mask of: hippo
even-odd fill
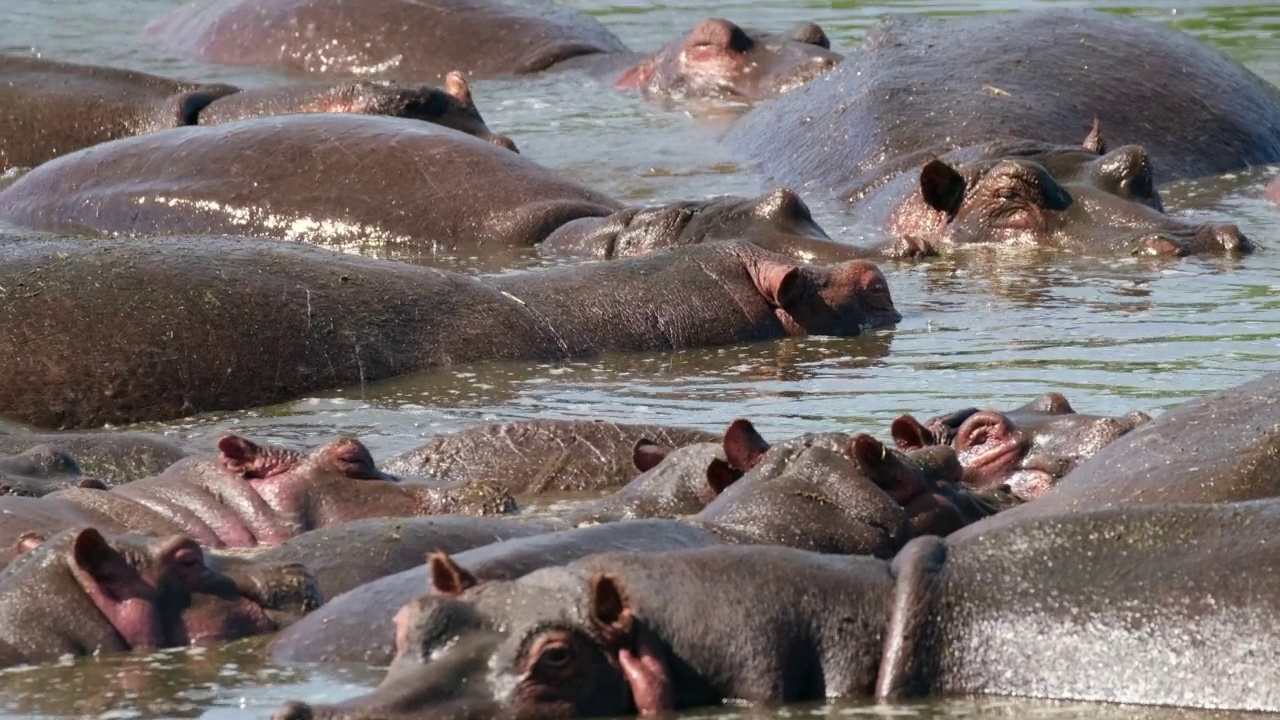
[[[64,451],[48,445],[36,445],[19,454],[0,458],[0,496],[13,495],[28,497],[41,497],[61,489],[79,487],[105,490],[110,486],[97,479],[84,476],[74,458]]]
[[[446,74],[443,90],[428,86],[400,86],[352,81],[340,85],[308,83],[250,90],[223,84],[197,84],[128,70],[55,61],[40,58],[0,55],[0,171],[18,167],[34,167],[54,158],[97,144],[174,127],[219,123],[258,116],[310,112],[337,112],[385,115],[422,120],[458,130],[515,150],[512,140],[491,132],[476,109],[467,83],[459,73]]]
[[[910,541],[893,560],[827,555],[783,547],[719,546],[656,553],[608,552],[536,571],[514,580],[458,584],[408,603],[395,617],[396,657],[381,685],[369,694],[330,707],[288,702],[273,720],[376,720],[643,716],[722,703],[769,704],[841,698],[873,698],[886,703],[927,696],[997,695],[1250,711],[1280,711],[1280,668],[1274,661],[1280,599],[1280,558],[1272,540],[1280,528],[1280,503],[1274,500],[1223,505],[1158,505],[1038,518],[974,540],[923,536]],[[705,609],[708,598],[747,600],[717,603],[714,613]]]
[[[0,497],[0,540],[15,543],[31,531],[46,536],[70,527],[90,524],[106,532],[145,532],[155,534],[182,534],[210,548],[276,545],[305,531],[368,517],[412,517],[445,513],[498,514],[514,511],[514,500],[502,490],[478,483],[461,487],[400,480],[379,470],[365,446],[355,439],[343,436],[306,454],[282,447],[260,445],[240,436],[226,435],[219,440],[217,457],[195,456],[180,461],[158,476],[110,489],[68,488],[38,498]]]
[[[1264,198],[1280,206],[1280,178],[1273,180],[1264,187],[1263,194]]]
[[[972,487],[986,489],[1007,485],[1014,496],[1025,501],[1040,497],[1080,464],[1108,445],[1151,420],[1148,414],[1138,411],[1115,417],[1076,413],[1065,396],[1051,391],[1007,413],[992,409],[967,408],[934,418],[922,424],[909,414],[893,420],[891,431],[898,447],[907,450],[935,444],[949,444],[955,449],[965,469],[965,483]]]
[[[70,464],[77,468],[76,475],[83,475],[109,485],[122,484],[159,474],[178,461],[195,453],[195,449],[186,444],[158,434],[138,432],[58,433],[42,433],[0,421],[0,453],[19,455],[29,452],[45,457],[46,448],[51,448],[54,453],[69,456]],[[64,460],[59,460],[51,466],[66,466]]]
[[[1163,214],[1155,183],[1207,176],[1280,160],[1280,93],[1234,60],[1163,24],[1100,12],[1052,9],[937,19],[890,17],[867,33],[861,53],[808,85],[748,112],[727,132],[724,143],[775,182],[839,196],[860,219],[882,226],[893,239],[883,250],[896,257],[929,254],[946,247],[977,242],[1040,244],[1093,251],[1183,255],[1194,252],[1246,252],[1254,246],[1233,224],[1190,224]]]
[[[0,325],[0,366],[14,382],[0,383],[0,416],[47,428],[72,428],[180,417],[204,411],[242,409],[456,363],[508,359],[551,361],[617,351],[666,351],[806,335],[850,336],[900,319],[881,271],[863,260],[827,266],[801,264],[744,242],[724,242],[679,248],[626,260],[558,267],[504,277],[483,279],[404,263],[351,256],[303,245],[232,238],[105,239],[87,243],[75,239],[30,237],[0,242],[0,313],[11,320]]]
[[[562,226],[583,218],[609,218],[627,210],[622,204],[513,152],[434,125],[401,119],[348,114],[313,114],[257,118],[208,127],[178,128],[91,147],[42,165],[0,193],[0,218],[35,229],[132,235],[209,234],[275,237],[349,249],[368,248],[418,256],[484,252],[506,262],[503,249],[535,247]],[[668,208],[632,209],[628,234],[645,236],[651,248],[739,238],[784,251],[795,245],[833,246],[804,207],[766,198],[724,198],[701,204],[673,203]],[[384,172],[385,167],[418,168],[418,173]],[[586,247],[574,254],[593,255]]]
[[[480,425],[433,437],[426,444],[386,460],[384,467],[392,473],[432,477],[439,481],[458,482],[484,481],[500,484],[516,494],[534,494],[545,491],[601,490],[621,487],[665,457],[670,450],[697,443],[717,442],[721,438],[714,433],[695,429],[609,422],[536,419]]]
[[[1271,373],[1237,386],[1179,405],[1105,446],[1066,474],[1053,488],[1032,502],[983,521],[963,532],[980,534],[1033,517],[1162,503],[1223,503],[1280,497],[1280,373]]]
[[[649,552],[730,544],[779,544],[817,551],[891,556],[914,532],[947,534],[992,512],[957,485],[963,471],[952,449],[940,445],[908,454],[887,447],[867,434],[856,434],[840,452],[821,446],[785,445],[762,455],[748,473],[725,489],[697,515],[678,520],[624,520],[498,542],[461,553],[446,563],[438,555],[427,565],[391,575],[331,599],[323,608],[279,635],[269,648],[275,660],[287,662],[360,662],[386,665],[394,651],[392,617],[396,610],[422,593],[428,576],[440,587],[518,577],[534,570],[571,561],[596,552],[627,550]]]
[[[302,565],[243,563],[225,573],[207,561],[199,544],[183,536],[113,535],[92,527],[77,527],[24,543],[24,554],[0,574],[0,666],[54,661],[65,655],[88,655],[209,643],[274,632],[318,606],[321,600],[314,580]]]
[[[831,69],[842,59],[819,26],[805,22],[787,33],[750,32],[723,18],[705,18],[686,35],[649,56],[631,51],[610,31],[593,18],[547,0],[452,0],[424,3],[411,0],[197,0],[150,23],[144,32],[179,52],[216,64],[265,66],[312,74],[392,77],[416,81],[438,78],[457,67],[472,79],[518,76],[552,70],[583,69],[621,88],[636,88],[646,94],[755,100],[781,94]]]

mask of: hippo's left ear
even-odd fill
[[[201,85],[194,90],[175,95],[172,99],[175,126],[193,126],[199,124],[199,114],[215,101],[228,95],[240,92],[240,88],[233,86],[221,84]]]
[[[445,92],[463,105],[470,108],[474,108],[474,104],[469,85],[460,71],[455,70],[448,73],[445,78]]]
[[[848,452],[849,456],[869,469],[877,467],[885,463],[888,458],[889,449],[880,441],[865,433],[860,432],[850,437]]]
[[[477,584],[477,580],[470,572],[460,566],[447,554],[443,552],[433,552],[428,557],[428,565],[433,589],[437,594],[448,597],[457,597]]]
[[[935,158],[921,169],[919,181],[922,198],[929,207],[945,213],[949,219],[954,218],[958,212],[964,198],[966,182],[963,176],[948,164]]]
[[[723,450],[730,466],[744,473],[755,467],[770,448],[770,444],[760,435],[751,422],[745,419],[740,418],[734,420],[726,431],[723,440]]]
[[[670,454],[671,449],[659,445],[647,439],[639,439],[633,448],[633,462],[637,470],[643,473],[657,466]]]
[[[1044,413],[1055,414],[1075,414],[1074,410],[1067,399],[1063,394],[1056,392],[1050,392],[1042,395],[1024,406],[1028,409]]]
[[[590,610],[592,622],[608,644],[616,646],[624,646],[629,644],[633,627],[633,616],[625,590],[618,579],[605,573],[598,573],[591,579],[590,594]]]
[[[1099,116],[1095,113],[1090,131],[1084,140],[1082,145],[1085,150],[1098,155],[1102,155],[1106,154],[1107,145],[1102,133]]]
[[[706,473],[707,484],[712,493],[711,500],[718,496],[731,485],[743,476],[743,473],[735,469],[727,462],[718,458],[713,458],[707,468]]]
[[[891,428],[891,434],[898,448],[905,450],[911,450],[938,444],[932,432],[909,414],[905,414],[892,421]]]
[[[797,265],[771,259],[765,259],[757,263],[752,270],[753,280],[760,293],[773,306],[790,312],[797,311],[819,291],[808,271]]]

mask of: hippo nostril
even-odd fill
[[[288,701],[272,716],[272,720],[313,720],[314,714],[312,708],[308,704],[296,701]]]

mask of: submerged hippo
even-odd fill
[[[1077,466],[1114,441],[1151,420],[1148,414],[1136,411],[1119,417],[1078,414],[1062,393],[1050,392],[1010,411],[968,408],[934,418],[922,424],[909,414],[899,417],[892,423],[892,433],[899,448],[912,449],[937,444],[947,444],[954,448],[966,470],[964,482],[973,487],[986,489],[1006,484],[1012,493],[1022,501],[1040,497]]]
[[[697,515],[681,520],[625,520],[504,541],[460,553],[452,561],[437,556],[427,565],[385,577],[330,600],[323,608],[279,636],[270,647],[274,658],[290,662],[353,661],[385,665],[395,649],[392,617],[398,608],[422,593],[430,579],[438,591],[454,592],[478,581],[515,578],[542,567],[562,564],[590,554],[612,550],[657,551],[727,544],[780,544],[822,552],[891,555],[915,533],[947,534],[991,513],[992,509],[957,486],[962,470],[951,448],[934,447],[907,454],[888,448],[866,434],[856,434],[838,451],[821,445],[783,444],[758,458],[748,473],[725,489]],[[743,427],[742,439],[755,431]],[[735,434],[725,433],[731,444]]]
[[[0,541],[17,550],[16,540],[32,532],[44,537],[73,526],[92,525],[106,532],[144,532],[163,535],[180,533],[212,548],[278,544],[305,531],[368,517],[411,517],[444,513],[493,514],[513,511],[513,499],[499,489],[477,484],[458,488],[403,480],[379,471],[365,446],[353,438],[340,438],[306,454],[285,448],[262,446],[234,434],[220,438],[217,457],[197,456],[182,460],[158,476],[108,490],[79,488],[57,491],[40,498],[0,497]]]
[[[175,127],[219,123],[259,116],[295,113],[333,112],[386,115],[420,120],[446,126],[515,150],[513,142],[490,131],[477,111],[465,80],[457,72],[446,75],[444,89],[427,86],[399,86],[361,82],[336,85],[307,83],[252,90],[221,84],[196,84],[128,70],[60,62],[31,57],[0,56],[0,171],[15,167],[33,167],[61,155],[104,142]]]
[[[418,80],[437,78],[458,67],[473,79],[520,75],[556,69],[584,68],[605,76],[620,87],[638,88],[647,94],[759,99],[785,92],[836,66],[842,56],[830,51],[830,42],[819,26],[807,22],[786,34],[750,32],[720,17],[703,20],[686,36],[647,56],[629,51],[617,37],[597,21],[563,5],[542,0],[438,0],[429,4],[412,0],[197,0],[149,24],[146,31],[179,51],[209,62],[234,65],[261,65],[326,75],[359,74]]]
[[[915,538],[893,560],[825,555],[787,548],[722,546],[661,553],[605,553],[508,581],[486,582],[410,602],[396,615],[396,656],[383,683],[371,693],[330,707],[288,702],[274,720],[361,720],[599,717],[659,713],[731,702],[761,704],[872,696],[884,702],[931,695],[997,695],[1243,710],[1280,711],[1280,670],[1272,649],[1280,639],[1280,558],[1272,538],[1280,531],[1280,503],[1269,501],[1229,505],[1159,506],[1036,519],[975,540]]]
[[[224,570],[206,561],[200,546],[186,537],[111,536],[93,528],[73,528],[23,546],[24,554],[0,575],[0,667],[53,661],[65,655],[88,655],[209,643],[274,632],[319,605],[321,599],[313,577],[300,565],[241,562]]]
[[[721,438],[714,433],[692,429],[598,421],[526,420],[481,425],[434,437],[424,445],[389,459],[384,465],[388,472],[432,477],[439,481],[458,482],[486,481],[502,485],[518,495],[547,491],[599,490],[623,486],[654,465],[649,460],[672,449],[696,443],[715,442]]]
[[[100,480],[85,476],[73,457],[63,450],[47,445],[36,445],[19,454],[0,458],[0,496],[9,495],[28,497],[41,497],[61,489],[79,487],[105,490],[109,486]]]
[[[38,432],[0,422],[0,453],[11,453],[20,456],[28,452],[40,454],[50,447],[55,453],[67,455],[77,472],[108,484],[122,484],[159,474],[178,461],[195,453],[195,449],[186,444],[161,435],[141,432],[51,433]],[[56,460],[49,467],[66,466],[62,460]]]
[[[665,351],[805,335],[850,336],[900,319],[882,273],[863,260],[829,266],[805,265],[742,242],[711,243],[622,261],[566,266],[486,280],[404,263],[358,257],[300,245],[243,239],[78,240],[29,238],[0,242],[0,315],[0,366],[12,382],[0,382],[0,415],[42,427],[78,427],[172,418],[210,410],[254,407],[445,365],[494,359],[551,360],[591,356],[608,351]]]
[[[449,254],[534,246],[562,227],[582,218],[609,218],[627,210],[615,200],[557,174],[527,158],[461,134],[401,119],[343,114],[269,117],[211,127],[179,128],[89,148],[40,166],[0,193],[0,218],[36,229],[140,235],[207,234],[277,237],[333,246]],[[629,234],[649,236],[651,248],[717,239],[743,239],[786,252],[794,243],[832,244],[803,206],[768,198],[721,198],[705,203],[678,203],[634,213],[626,223]],[[596,255],[588,246],[573,254]],[[399,166],[415,172],[387,172]]]
[[[890,253],[902,255],[928,253],[952,243],[997,242],[1159,253],[1246,251],[1252,246],[1233,225],[1190,225],[1162,214],[1154,183],[1200,177],[1280,160],[1280,92],[1222,53],[1162,24],[1105,13],[1054,9],[944,19],[893,17],[867,33],[862,52],[816,82],[745,114],[724,139],[730,147],[760,167],[771,180],[844,196],[859,216],[883,225],[897,240]]]

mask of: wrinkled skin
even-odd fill
[[[1054,392],[1045,394],[1007,413],[991,409],[968,408],[931,419],[922,425],[910,415],[901,416],[893,422],[892,433],[899,448],[911,449],[938,444],[951,445],[965,468],[965,482],[973,488],[987,489],[1007,484],[1012,494],[1024,501],[1040,497],[1077,466],[1090,458],[1106,446],[1151,420],[1147,414],[1136,411],[1120,417],[1111,417],[1076,413],[1064,395]]]
[[[11,495],[30,497],[41,497],[57,490],[74,487],[107,489],[108,485],[94,478],[85,477],[73,457],[64,451],[48,445],[37,445],[19,454],[0,458],[0,496]]]
[[[389,86],[365,82],[336,85],[300,84],[252,90],[221,84],[200,85],[122,69],[64,63],[36,58],[0,55],[0,171],[15,167],[31,167],[92,145],[174,127],[215,124],[254,117],[295,113],[336,112],[391,116],[425,121],[464,132],[514,150],[513,141],[490,131],[476,109],[467,82],[457,73],[447,74],[443,90],[428,86]]]
[[[875,253],[832,240],[814,220],[808,206],[792,191],[780,188],[757,198],[726,196],[703,201],[680,202],[650,207],[629,207],[606,216],[580,218],[561,225],[539,245],[539,251],[547,255],[609,259],[638,256],[660,249],[720,240],[743,239],[777,253],[808,260],[839,261],[871,256]]]
[[[458,553],[491,543],[563,529],[563,523],[503,517],[446,516],[407,518],[373,518],[358,520],[305,532],[276,546],[243,550],[214,550],[210,555],[216,563],[234,566],[247,558],[251,563],[296,563],[313,573],[323,598],[333,598],[352,589],[385,576],[420,566],[429,552]]]
[[[615,262],[565,266],[488,280],[397,262],[361,258],[298,245],[240,239],[77,240],[33,238],[0,242],[0,286],[21,289],[0,295],[0,313],[12,320],[0,325],[0,415],[41,427],[81,427],[180,417],[204,411],[257,407],[322,391],[371,382],[442,365],[504,359],[547,361],[592,356],[611,351],[651,351],[734,344],[808,334],[846,336],[899,320],[882,273],[862,260],[836,265],[804,265],[740,241],[693,246]]]
[[[56,451],[68,454],[81,474],[108,484],[123,484],[146,477],[157,475],[176,462],[196,452],[193,448],[161,435],[137,432],[65,433],[39,433],[0,422],[0,453],[22,454],[39,446],[50,446]]]
[[[1164,503],[1223,503],[1280,497],[1280,373],[1272,373],[1238,386],[1179,405],[1102,448],[1073,469],[1048,492],[1031,503],[986,520],[962,531],[965,536],[981,534],[1008,524],[1024,522],[1029,518]]]
[[[0,524],[0,538],[14,551],[27,531],[47,536],[71,527],[91,524],[106,532],[146,532],[160,535],[183,534],[211,548],[276,545],[305,531],[368,517],[411,517],[450,513],[493,514],[514,511],[514,500],[501,490],[480,484],[458,487],[404,481],[379,471],[365,447],[354,438],[340,438],[306,454],[283,448],[259,445],[232,434],[220,439],[218,457],[188,457],[160,475],[109,490],[80,488],[59,491],[40,498],[0,497],[0,510],[6,517]]]
[[[885,250],[899,256],[926,254],[949,245],[976,242],[1033,243],[1091,251],[1178,254],[1250,250],[1252,244],[1232,225],[1191,225],[1162,215],[1154,183],[1201,177],[1280,160],[1280,93],[1233,60],[1193,38],[1158,23],[1087,11],[1050,10],[939,20],[895,16],[868,33],[861,53],[811,84],[746,114],[726,136],[726,143],[778,183],[829,190],[850,201],[850,209],[871,223],[882,224],[897,241]],[[1101,117],[1101,130],[1090,130],[1090,119]]]
[[[732,701],[769,704],[848,697],[893,702],[910,697],[982,694],[1244,710],[1280,710],[1280,672],[1271,657],[1280,609],[1280,559],[1271,540],[1280,528],[1280,504],[1267,502],[1227,505],[1158,506],[1041,518],[971,541],[916,538],[892,560],[821,555],[792,549],[726,546],[661,553],[606,553],[506,581],[462,584],[407,604],[396,617],[397,655],[383,683],[370,694],[332,707],[287,703],[274,720],[536,718],[647,715]],[[438,555],[443,576],[466,580],[468,569]],[[1222,677],[1249,677],[1254,683],[1222,683]]]
[[[461,580],[438,562],[383,578],[331,600],[322,609],[279,635],[270,649],[275,659],[292,662],[347,661],[386,664],[392,658],[394,634],[391,619],[396,610],[422,592],[428,575],[437,590],[471,582],[515,578],[543,567],[563,564],[593,553],[617,550],[652,552],[730,544],[780,544],[822,552],[891,556],[914,532],[948,532],[950,520],[967,511],[976,511],[968,523],[989,512],[954,485],[962,471],[950,448],[929,448],[921,455],[936,458],[926,461],[892,450],[867,435],[857,434],[835,451],[822,446],[784,445],[756,456],[754,466],[696,515],[684,520],[625,520],[495,543],[458,554],[454,560],[468,571]],[[738,421],[739,432],[727,432],[726,456],[734,457],[733,444],[756,433],[749,423]],[[950,463],[935,459],[950,454]]]
[[[428,3],[398,0],[214,0],[180,8],[150,24],[146,31],[180,52],[219,64],[271,66],[321,75],[372,75],[413,80],[440,78],[455,68],[475,79],[523,75],[550,70],[583,69],[610,77],[617,87],[640,89],[644,95],[758,100],[786,92],[829,70],[842,59],[819,26],[805,22],[785,34],[747,31],[726,19],[706,18],[682,38],[647,56],[632,52],[597,20],[551,2],[510,2],[503,0],[450,0]]]
[[[318,606],[321,599],[313,579],[302,566],[243,562],[226,572],[207,562],[199,545],[186,537],[105,536],[95,528],[71,528],[47,538],[30,537],[25,540],[24,555],[0,573],[0,664],[51,662],[64,654],[83,655],[208,643],[273,632]]]
[[[432,477],[440,481],[466,483],[480,480],[501,485],[516,494],[534,494],[545,491],[602,490],[626,485],[636,478],[635,446],[642,440],[666,448],[677,448],[694,443],[716,441],[720,439],[713,433],[692,429],[599,421],[528,420],[480,425],[434,437],[422,446],[389,459],[384,466],[391,473]]]

